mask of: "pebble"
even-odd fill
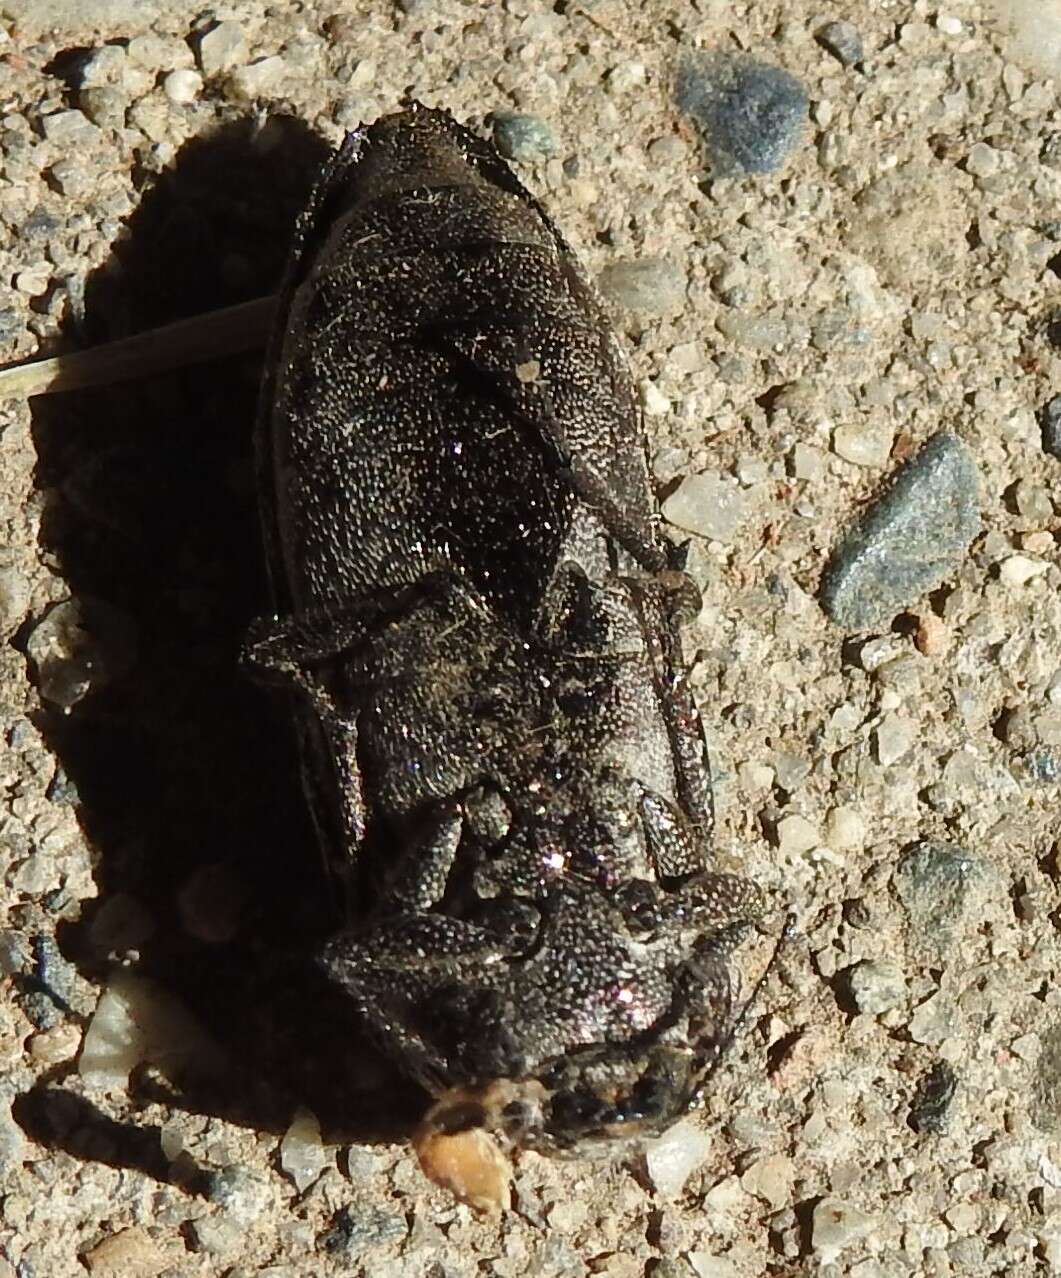
[[[646,1142],[644,1154],[647,1175],[657,1193],[669,1199],[679,1195],[692,1172],[702,1165],[710,1152],[713,1142],[711,1134],[692,1119],[685,1119],[674,1125],[660,1136]]]
[[[28,579],[20,569],[13,565],[0,567],[0,635],[7,636],[20,625],[28,609],[30,601],[30,588]]]
[[[83,88],[122,84],[126,68],[126,50],[118,45],[103,45],[93,50],[81,64],[79,88]]]
[[[816,825],[801,815],[794,814],[783,817],[777,824],[777,836],[779,849],[786,854],[797,855],[808,852],[819,846],[822,841],[820,833]]]
[[[642,409],[646,416],[654,417],[667,415],[671,408],[671,401],[658,388],[654,382],[649,379],[645,379],[639,385],[639,396]],[[679,450],[674,450],[678,455],[682,455]]]
[[[744,1272],[737,1262],[727,1257],[697,1250],[688,1252],[688,1260],[693,1272],[699,1278],[741,1278]]]
[[[54,605],[31,632],[27,640],[26,651],[36,666],[41,696],[64,709],[68,709],[90,693],[130,667],[135,651],[135,638],[131,622],[125,615],[101,601],[83,598],[79,600],[67,600]]]
[[[14,1169],[20,1165],[26,1144],[25,1137],[21,1128],[14,1120],[11,1114],[9,1101],[3,1099],[0,1103],[0,1171]]]
[[[1022,586],[1047,571],[1050,565],[1046,561],[1034,559],[1020,554],[1014,554],[1005,559],[999,566],[999,576],[1001,580],[1010,585]]]
[[[792,473],[795,478],[812,482],[818,480],[824,472],[826,457],[822,450],[812,445],[797,443],[792,451]]]
[[[858,648],[859,662],[862,668],[869,673],[873,673],[887,664],[904,656],[908,650],[907,643],[901,635],[889,634],[868,640]]]
[[[789,327],[783,317],[771,315],[753,315],[742,313],[722,313],[716,320],[716,325],[723,335],[740,345],[757,350],[781,350],[787,345],[790,335]]]
[[[889,424],[871,423],[864,425],[847,425],[838,427],[833,434],[833,449],[839,457],[862,467],[880,468],[886,465],[891,455],[894,441],[894,430]]]
[[[831,21],[826,23],[817,30],[815,37],[819,44],[830,53],[845,67],[856,66],[864,60],[864,49],[861,34],[852,23],[845,21]]]
[[[936,1046],[953,1035],[956,1025],[956,1008],[950,996],[940,991],[924,1001],[915,1009],[908,1022],[908,1028],[911,1038],[916,1042],[926,1045]]]
[[[88,1087],[106,1089],[126,1087],[131,1070],[148,1061],[164,1069],[170,1078],[187,1072],[202,1075],[220,1073],[225,1064],[218,1049],[186,1009],[173,995],[149,980],[122,970],[116,972],[101,996],[86,1030],[77,1069]]]
[[[651,317],[659,317],[677,314],[685,307],[686,276],[678,267],[665,259],[642,258],[612,263],[603,269],[598,278],[599,287],[606,297],[615,303],[637,313]]]
[[[852,998],[860,1013],[877,1016],[904,1004],[908,995],[904,973],[897,964],[884,960],[866,960],[856,964],[847,970],[846,983]]]
[[[286,71],[286,64],[283,58],[277,55],[259,59],[247,65],[241,66],[232,72],[229,83],[235,95],[249,101],[265,97],[276,90]]]
[[[679,70],[676,94],[677,106],[694,120],[705,143],[712,168],[717,176],[774,173],[804,137],[808,111],[807,93],[798,79],[783,69],[740,55],[713,51],[688,58]]]
[[[269,1179],[260,1172],[237,1164],[233,1164],[210,1173],[206,1186],[206,1197],[217,1205],[236,1223],[244,1228],[251,1226],[256,1220],[270,1209],[275,1197],[273,1187]]]
[[[1035,1073],[1033,1120],[1042,1131],[1061,1135],[1061,1025],[1056,1023],[1042,1033],[1042,1044]]]
[[[909,1121],[914,1130],[923,1133],[941,1133],[946,1129],[951,1104],[957,1088],[957,1078],[951,1065],[941,1059],[919,1080],[910,1109]]]
[[[100,137],[100,129],[81,110],[71,109],[54,113],[43,118],[42,125],[45,137],[48,141],[65,150],[90,146]]]
[[[493,141],[502,155],[513,161],[533,163],[553,155],[557,149],[556,139],[548,125],[536,115],[502,112],[493,114],[492,121]]]
[[[117,129],[124,126],[126,116],[127,100],[123,92],[113,87],[95,87],[82,90],[78,96],[78,102],[86,117],[96,126],[101,129]]]
[[[961,559],[980,528],[979,475],[966,446],[954,435],[942,431],[930,439],[915,457],[898,469],[889,490],[874,503],[833,554],[823,577],[821,597],[824,610],[835,623],[850,631],[880,627],[944,581]]]
[[[1051,785],[1061,781],[1061,751],[1055,748],[1045,747],[1030,751],[1022,757],[1022,766],[1030,779],[1038,783]]]
[[[247,46],[242,26],[239,22],[231,20],[221,22],[200,38],[198,49],[199,63],[203,75],[208,78],[224,73],[244,62],[247,52]]]
[[[876,1223],[874,1217],[865,1213],[858,1208],[837,1198],[827,1197],[820,1200],[814,1208],[811,1226],[811,1244],[819,1262],[823,1265],[832,1264],[842,1252],[858,1242],[871,1232]]]
[[[908,914],[911,925],[919,933],[921,942],[942,956],[949,948],[953,931],[963,921],[971,905],[971,888],[983,875],[976,859],[960,845],[946,842],[922,841],[903,857],[892,876],[895,889]]]
[[[342,1256],[353,1259],[368,1249],[387,1245],[405,1238],[408,1232],[408,1226],[404,1216],[371,1204],[347,1204],[336,1214],[333,1224],[320,1238],[320,1247],[331,1256]]]
[[[322,1143],[318,1118],[308,1108],[300,1107],[296,1111],[280,1145],[280,1165],[293,1182],[300,1193],[306,1190],[332,1162],[332,1156]]]
[[[192,1233],[199,1250],[215,1257],[223,1257],[231,1255],[242,1245],[244,1237],[243,1232],[235,1222],[218,1216],[207,1216],[195,1221],[191,1227]]]
[[[89,1272],[99,1278],[152,1278],[166,1268],[166,1261],[156,1244],[144,1230],[139,1228],[129,1228],[107,1237],[83,1254],[82,1259]]]
[[[988,143],[979,142],[972,146],[966,159],[966,170],[977,177],[983,178],[993,176],[998,170],[1000,166],[1000,160],[998,151]]]
[[[1042,436],[1042,447],[1044,451],[1053,456],[1061,459],[1061,394],[1049,399],[1040,413],[1040,421]]]
[[[186,105],[194,101],[199,95],[203,87],[203,78],[199,73],[190,68],[180,68],[169,72],[165,77],[163,83],[163,89],[168,101],[178,105]]]
[[[826,819],[825,833],[828,845],[837,850],[853,849],[863,847],[865,840],[865,824],[859,812],[854,807],[838,806],[830,811]]]
[[[662,514],[669,523],[678,528],[718,541],[728,543],[734,540],[746,513],[746,496],[737,485],[717,475],[705,473],[685,476],[675,491],[662,502]]]
[[[779,1210],[791,1201],[793,1184],[795,1180],[796,1170],[792,1159],[782,1154],[773,1154],[759,1160],[751,1165],[741,1178],[741,1185],[748,1193],[765,1200],[774,1211]]]
[[[885,716],[873,733],[877,761],[883,767],[892,766],[906,755],[916,740],[918,730],[916,722],[897,714],[892,713]]]

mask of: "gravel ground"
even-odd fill
[[[800,920],[703,1112],[657,1148],[604,1163],[520,1159],[514,1212],[484,1222],[424,1182],[402,1137],[420,1102],[363,1050],[351,1060],[349,1012],[305,958],[331,925],[281,711],[234,669],[242,633],[264,602],[248,449],[259,355],[244,355],[116,386],[0,405],[0,782],[0,972],[0,1278],[77,1275],[639,1275],[1024,1275],[1061,1272],[1061,849],[1061,566],[1058,559],[1061,392],[1061,5],[989,3],[617,0],[378,0],[218,3],[194,16],[172,0],[3,0],[0,51],[0,340],[6,361],[79,348],[272,291],[293,221],[326,147],[411,94],[495,136],[600,279],[632,356],[667,519],[693,534],[691,567],[706,600],[689,642],[716,769],[720,859],[757,877]],[[746,956],[751,981],[771,950],[767,937]]]

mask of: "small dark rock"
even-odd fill
[[[319,1240],[320,1248],[331,1255],[352,1258],[371,1248],[378,1247],[403,1239],[408,1234],[408,1226],[404,1217],[397,1213],[388,1211],[373,1205],[359,1206],[352,1204],[342,1208],[336,1215],[332,1227],[322,1234]]]
[[[822,578],[821,601],[826,614],[848,631],[878,629],[944,581],[963,556],[980,529],[979,474],[967,447],[953,434],[939,432],[895,474],[890,490],[874,503],[833,554]]]
[[[949,946],[952,930],[967,913],[971,886],[983,876],[980,864],[968,851],[959,845],[945,842],[923,841],[914,846],[901,860],[894,873],[893,880],[896,890],[923,945],[942,955]]]
[[[940,1060],[920,1080],[910,1107],[909,1121],[913,1130],[924,1133],[941,1133],[946,1129],[949,1109],[957,1087],[957,1078],[951,1066],[945,1061]]]
[[[1057,395],[1048,401],[1041,412],[1040,418],[1043,450],[1055,457],[1061,459],[1061,395]]]
[[[799,80],[783,69],[743,56],[713,51],[688,59],[680,69],[676,90],[677,106],[694,120],[703,138],[714,171],[720,176],[769,173],[777,170],[802,138],[808,110],[807,93]]]
[[[555,137],[546,123],[534,115],[504,112],[493,114],[492,121],[494,142],[501,154],[507,158],[519,162],[535,162],[554,154],[556,150]]]
[[[831,21],[826,23],[816,31],[815,37],[819,44],[836,58],[843,66],[856,66],[863,61],[864,53],[862,38],[857,28],[852,23],[845,21]]]

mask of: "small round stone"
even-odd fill
[[[544,159],[556,152],[557,144],[554,135],[546,123],[534,114],[494,113],[493,119],[493,141],[503,156],[514,161],[533,163]]]
[[[166,76],[163,82],[163,88],[166,96],[173,104],[184,105],[192,102],[197,98],[203,87],[203,78],[198,72],[190,68],[180,68],[172,71]]]

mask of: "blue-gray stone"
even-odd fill
[[[1049,400],[1044,407],[1041,414],[1042,446],[1045,452],[1061,459],[1061,394]]]
[[[807,93],[799,80],[783,69],[745,56],[713,51],[688,58],[680,68],[675,96],[679,108],[693,119],[705,143],[714,173],[720,176],[769,173],[777,170],[803,137],[808,108]]]
[[[875,502],[834,552],[822,578],[821,603],[829,618],[848,631],[878,629],[944,581],[960,561],[980,529],[980,490],[978,470],[966,446],[953,434],[941,432],[932,437],[914,458],[899,468],[888,491]]]
[[[816,33],[815,37],[819,44],[835,57],[843,66],[856,66],[863,61],[864,55],[862,38],[858,30],[852,23],[845,21],[831,21],[824,24]]]
[[[492,119],[493,139],[498,149],[506,158],[519,162],[535,162],[554,154],[557,148],[555,137],[545,122],[532,114],[507,113],[494,113]]]

